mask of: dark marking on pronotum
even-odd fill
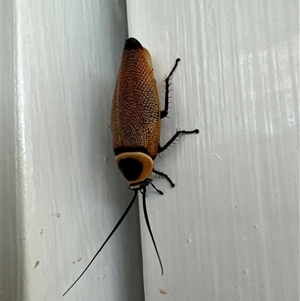
[[[129,188],[134,191],[133,198],[119,220],[106,239],[84,270],[70,287],[64,294],[65,295],[83,275],[103,248],[107,242],[119,226],[131,208],[140,190],[142,195],[144,216],[159,262],[161,269],[163,275],[163,265],[151,229],[146,206],[146,189],[149,184],[159,193],[164,194],[152,184],[152,179],[148,177],[153,173],[163,177],[174,187],[175,185],[168,175],[154,169],[154,160],[158,154],[167,149],[174,141],[177,137],[187,134],[195,134],[200,133],[198,129],[190,131],[177,131],[165,145],[160,146],[160,120],[168,115],[169,103],[169,94],[170,80],[181,59],[177,58],[175,64],[170,73],[165,79],[166,90],[165,92],[164,109],[160,110],[160,102],[155,80],[153,75],[153,71],[151,57],[148,51],[135,38],[130,38],[126,40],[116,83],[115,91],[113,96],[111,116],[111,126],[113,146],[117,165],[125,179],[129,184]]]

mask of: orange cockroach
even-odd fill
[[[149,176],[153,173],[166,178],[172,187],[176,186],[167,175],[155,169],[153,160],[156,158],[157,154],[162,152],[170,146],[178,136],[185,134],[199,133],[198,129],[191,131],[178,130],[169,141],[164,146],[160,146],[160,120],[168,115],[170,79],[178,65],[180,59],[177,58],[174,66],[170,73],[165,79],[166,88],[165,95],[165,105],[164,110],[160,111],[160,102],[152,67],[151,57],[148,51],[135,38],[130,38],[126,40],[119,70],[112,104],[111,121],[111,127],[114,152],[116,156],[115,159],[119,169],[129,184],[129,188],[134,191],[134,196],[127,208],[105,241],[84,270],[64,295],[72,288],[85,272],[117,229],[131,208],[139,191],[143,194],[143,208],[145,219],[160,264],[162,275],[163,273],[163,267],[159,254],[151,229],[148,217],[146,205],[146,187],[150,184],[158,193],[163,194],[163,192],[159,190],[153,185],[152,180]]]

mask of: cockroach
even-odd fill
[[[63,295],[64,295],[73,287],[86,271],[122,222],[125,217],[131,208],[140,190],[143,198],[143,208],[145,220],[158,258],[162,275],[163,273],[163,265],[151,229],[146,206],[146,187],[150,184],[160,195],[164,194],[152,184],[152,179],[148,177],[153,173],[165,178],[170,183],[171,187],[176,186],[167,174],[154,169],[154,160],[158,154],[164,151],[174,142],[177,137],[187,134],[195,134],[200,133],[198,129],[190,131],[181,130],[176,132],[165,145],[160,146],[160,120],[168,116],[169,102],[169,94],[170,80],[179,63],[180,59],[176,59],[175,64],[168,76],[165,79],[165,105],[163,110],[160,110],[160,102],[157,88],[153,73],[151,57],[148,51],[134,38],[130,38],[125,41],[120,67],[118,72],[115,90],[113,97],[111,115],[111,128],[114,154],[116,163],[126,181],[129,183],[129,189],[133,190],[134,194],[132,199],[125,211],[100,248],[83,271],[69,288]]]

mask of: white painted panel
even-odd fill
[[[174,146],[156,159],[156,168],[167,173],[176,183],[176,187],[171,189],[164,179],[157,179],[154,184],[166,194],[162,197],[149,187],[147,197],[148,213],[166,273],[161,277],[158,261],[143,219],[141,219],[146,300],[198,300],[213,301],[217,300],[266,301],[298,300],[298,241],[298,131],[299,127],[298,100],[298,3],[292,0],[258,1],[127,1],[127,8],[130,36],[136,37],[152,54],[157,82],[163,96],[163,84],[160,80],[171,68],[177,56],[182,59],[173,81],[173,92],[170,118],[162,122],[162,143],[166,142],[177,128],[190,130],[198,126],[201,131],[199,135],[180,138]]]
[[[18,0],[6,2],[2,14],[5,26],[3,36],[5,72],[2,123],[3,127],[4,149],[2,154],[3,178],[3,202],[1,221],[3,226],[1,234],[1,301],[23,300],[140,300],[144,299],[138,209],[137,205],[127,219],[80,282],[62,299],[62,294],[78,276],[107,236],[131,199],[131,195],[114,162],[109,125],[110,110],[117,69],[127,31],[125,2],[120,1],[79,1],[47,1]]]

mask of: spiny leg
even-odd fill
[[[170,73],[165,79],[165,98],[165,106],[164,110],[160,112],[160,117],[161,119],[167,116],[168,115],[169,101],[169,89],[170,85],[169,80],[170,82],[171,77],[176,69],[180,60],[178,57],[175,62],[175,64]]]
[[[151,237],[156,253],[160,264],[162,276],[163,274],[163,267],[161,259],[155,242],[150,225],[150,224],[147,212],[146,201],[146,188],[144,187],[141,191],[141,192],[143,196],[143,207],[144,215],[147,227]]]
[[[150,183],[153,188],[160,194],[163,195],[163,192],[161,190],[157,189],[155,185],[151,182],[152,183]]]
[[[169,176],[162,172],[158,171],[154,169],[153,168],[152,172],[167,179],[171,186],[172,187],[176,186],[175,185],[173,181],[169,178]]]
[[[196,133],[195,134],[199,133],[199,131],[200,130],[196,129],[192,131],[184,131],[186,130],[177,131],[169,141],[163,146],[161,148],[160,144],[158,148],[158,153],[160,153],[167,149],[175,140],[178,136],[188,134],[192,134]]]

